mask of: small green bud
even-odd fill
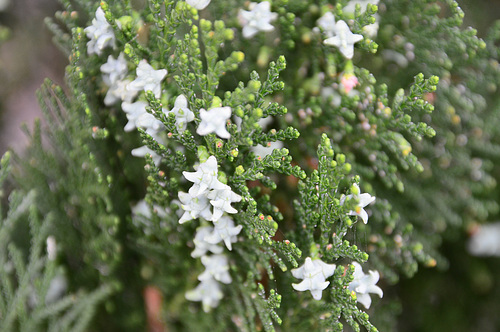
[[[234,114],[239,117],[242,118],[244,117],[244,112],[242,108],[238,106],[235,110],[234,108],[233,114]]]
[[[198,147],[197,154],[200,161],[202,163],[206,161],[207,161],[210,156],[206,147],[201,145],[199,146]]]
[[[351,164],[350,163],[346,163],[345,165],[344,163],[343,169],[345,173],[350,173],[352,168]]]
[[[250,81],[248,85],[249,89],[251,89],[253,91],[258,91],[260,89],[261,85],[262,85],[260,81],[255,80],[251,80],[253,81]]]
[[[434,75],[429,78],[429,83],[433,85],[437,85],[439,82],[439,77]]]
[[[232,150],[231,149],[230,155],[231,153],[231,156],[236,158],[238,155],[238,149],[236,148]]]
[[[218,180],[223,183],[226,184],[227,184],[227,174],[226,176],[225,172],[219,170],[218,173]]]
[[[350,189],[351,193],[354,195],[359,195],[359,189],[358,185],[354,184],[353,184]]]
[[[126,15],[119,18],[116,20],[121,24],[119,24],[123,30],[125,27],[126,29],[130,29],[132,25],[133,21],[133,18],[130,16]]]
[[[340,164],[344,164],[345,162],[345,155],[343,154],[337,154],[336,159],[336,161]]]
[[[230,56],[238,62],[242,62],[244,60],[245,56],[245,54],[243,52],[239,51],[237,52],[233,52]]]
[[[255,108],[253,111],[253,115],[256,117],[261,118],[263,116],[263,112],[261,108]]]
[[[420,73],[415,76],[415,80],[417,84],[422,83],[424,80],[424,75],[421,73]]]
[[[236,175],[241,176],[245,171],[244,167],[241,165],[240,165],[236,167],[235,172]]]
[[[230,29],[225,29],[224,32],[224,38],[227,40],[233,40],[234,38],[234,30]],[[241,53],[243,52],[239,52],[237,53]]]
[[[209,108],[213,108],[220,107],[222,106],[222,101],[219,97],[215,96],[214,96],[212,100],[211,107]]]
[[[221,20],[217,20],[214,22],[214,26],[216,30],[223,30],[225,27],[225,25],[223,21]]]

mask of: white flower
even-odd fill
[[[341,20],[336,23],[335,27],[336,35],[325,40],[324,39],[324,44],[338,47],[341,53],[348,59],[352,59],[354,52],[354,44],[362,40],[363,40],[363,36],[358,34],[353,34],[350,30],[348,26],[345,22]]]
[[[128,84],[132,83],[130,79],[126,79],[122,80],[117,80],[114,84],[110,86],[104,100],[105,105],[109,106],[113,104],[118,101],[130,102],[134,99],[137,94],[137,91],[131,91],[127,89]]]
[[[122,109],[126,114],[128,122],[123,129],[127,132],[131,131],[137,127],[137,121],[141,115],[147,113],[146,108],[149,104],[141,100],[133,103],[125,102],[122,103]]]
[[[165,69],[156,70],[145,60],[141,60],[136,70],[137,78],[128,85],[127,89],[131,91],[152,91],[157,99],[161,96],[161,82],[167,74],[167,70]]]
[[[194,258],[203,256],[209,251],[215,254],[220,254],[223,252],[223,248],[218,245],[213,243],[207,242],[207,238],[211,235],[213,231],[213,227],[209,226],[199,227],[195,236],[193,242],[195,246],[195,250],[190,254]]]
[[[481,225],[476,229],[469,240],[467,248],[470,254],[477,256],[500,256],[500,222],[494,223]]]
[[[240,9],[238,16],[240,23],[243,27],[242,33],[244,38],[251,38],[260,31],[270,31],[274,30],[274,26],[269,23],[276,19],[278,15],[270,11],[270,2],[266,1],[258,3],[251,2],[249,6],[250,11]]]
[[[151,234],[149,230],[153,225],[151,219],[153,215],[152,212],[158,215],[158,217],[163,218],[167,216],[167,210],[157,205],[153,205],[153,211],[151,211],[149,206],[144,199],[137,203],[131,208],[132,216],[133,223],[138,227],[143,228],[147,235]]]
[[[219,301],[223,298],[223,294],[220,287],[219,283],[213,279],[208,279],[203,281],[194,289],[190,291],[186,292],[185,296],[187,300],[194,301],[201,301],[204,312],[209,312],[213,308],[217,307]]]
[[[194,185],[189,191],[192,196],[195,197],[200,195],[211,189],[224,189],[225,185],[217,179],[218,173],[217,165],[217,161],[214,156],[210,156],[205,162],[199,165],[196,172],[188,172],[184,171],[183,174],[186,179],[194,183]]]
[[[342,12],[349,14],[354,14],[356,4],[359,4],[361,7],[361,13],[365,13],[368,4],[378,5],[379,1],[380,0],[351,0],[346,6],[342,8]]]
[[[276,142],[271,142],[266,146],[259,144],[255,146],[250,147],[251,151],[255,153],[254,154],[263,158],[268,155],[272,154],[272,153],[275,149],[279,149],[283,148],[283,142],[281,141],[274,141]]]
[[[104,12],[100,6],[97,9],[95,18],[92,21],[92,25],[84,29],[84,31],[89,39],[90,39],[87,44],[87,52],[90,56],[90,54],[96,54],[101,55],[103,49],[108,46],[115,47],[115,36],[111,25],[106,20]]]
[[[176,120],[176,125],[179,132],[186,131],[187,123],[193,121],[195,117],[193,112],[188,108],[187,100],[184,95],[180,95],[175,99],[174,108],[170,111],[175,114]]]
[[[378,271],[369,271],[369,274],[364,274],[364,273],[360,264],[356,262],[352,262],[352,264],[355,268],[353,275],[354,279],[349,285],[349,290],[354,291],[357,297],[357,301],[364,305],[366,309],[369,309],[371,302],[371,298],[369,294],[370,293],[378,294],[381,299],[383,296],[383,292],[381,288],[376,285],[380,277]]]
[[[58,274],[60,275],[57,275],[51,280],[45,296],[45,304],[48,305],[53,303],[60,299],[65,295],[67,288],[68,284],[66,278],[63,274]]]
[[[47,254],[49,260],[55,260],[57,256],[57,244],[54,236],[50,235],[51,236],[48,236],[46,240]]]
[[[210,202],[214,208],[212,220],[213,221],[219,220],[223,213],[225,212],[233,214],[239,212],[231,206],[231,202],[237,202],[241,201],[241,196],[233,192],[228,185],[222,185],[225,186],[221,189],[216,189],[209,192],[207,196],[210,200]]]
[[[205,8],[210,4],[211,0],[186,0],[186,3],[195,8],[198,10],[201,10]]]
[[[232,251],[232,245],[230,244],[237,242],[237,236],[240,232],[242,228],[242,225],[234,226],[233,220],[228,216],[222,216],[221,218],[213,222],[214,224],[214,229],[211,235],[205,237],[205,240],[210,243],[217,244],[223,240],[228,250]]]
[[[229,273],[229,267],[227,257],[222,254],[218,255],[204,256],[201,257],[201,263],[205,266],[206,270],[201,274],[197,277],[200,281],[204,281],[210,279],[214,279],[220,282],[227,284],[233,282]]]
[[[355,199],[359,201],[358,205],[357,205],[355,210],[348,211],[348,215],[355,215],[360,216],[365,224],[367,224],[368,219],[368,215],[364,208],[368,205],[375,201],[376,197],[372,196],[371,195],[367,193],[362,193],[364,194],[354,194],[356,195],[351,194],[346,196],[342,196],[340,200],[340,204],[343,205],[345,201],[346,198]],[[359,192],[360,192],[359,186],[356,184],[353,185],[357,188],[358,193]]]
[[[196,133],[203,136],[214,132],[220,137],[226,139],[230,138],[230,133],[226,129],[226,121],[230,118],[231,114],[231,107],[216,107],[207,111],[204,109],[200,109],[200,114],[201,122],[198,127]]]
[[[325,279],[335,274],[335,264],[327,264],[319,259],[312,260],[310,257],[307,257],[304,264],[299,268],[291,270],[293,277],[300,279],[304,279],[300,284],[292,284],[293,288],[298,291],[304,291],[309,290],[315,300],[320,300],[322,297],[322,291],[331,283]]]
[[[161,157],[152,150],[146,146],[143,146],[132,150],[131,153],[132,155],[136,157],[140,157],[144,158],[147,154],[151,155],[152,158],[155,165],[157,166],[160,164],[161,158]]]
[[[332,37],[335,35],[336,31],[336,24],[334,15],[330,12],[327,12],[317,20],[317,25],[320,27],[327,37]]]
[[[103,81],[108,87],[114,85],[118,80],[122,80],[126,75],[128,71],[127,64],[125,57],[122,51],[116,60],[115,60],[113,56],[109,54],[107,62],[101,65],[100,69],[103,74]]]
[[[153,115],[147,112],[146,112],[142,114],[135,120],[137,127],[142,128],[148,134],[153,137],[157,137],[158,133],[164,130],[165,128],[162,122],[159,120]]]
[[[211,207],[207,198],[205,195],[201,195],[194,197],[189,193],[179,192],[178,195],[181,202],[181,208],[185,211],[179,221],[180,224],[190,220],[198,218],[200,216],[209,221],[212,217],[212,214],[209,207]]]

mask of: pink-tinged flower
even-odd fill
[[[343,87],[345,93],[348,94],[354,87],[358,85],[358,80],[356,76],[352,74],[344,74],[343,76],[342,74],[341,80],[340,82]]]

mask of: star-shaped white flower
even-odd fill
[[[372,300],[369,294],[370,293],[378,294],[381,299],[383,296],[383,292],[381,288],[376,285],[380,277],[378,271],[369,271],[369,275],[364,273],[360,264],[356,262],[352,262],[352,264],[355,268],[353,275],[354,279],[349,285],[349,290],[356,292],[357,301],[364,305],[366,309],[369,309]]]
[[[359,203],[358,203],[355,210],[348,211],[348,215],[356,215],[362,218],[363,221],[366,225],[368,220],[368,215],[364,208],[368,205],[375,201],[376,197],[372,196],[371,195],[367,193],[362,193],[364,194],[357,194],[355,195],[351,194],[346,196],[342,196],[340,200],[340,204],[343,205],[345,201],[346,197],[347,198],[353,199],[351,198],[357,199]],[[356,184],[353,185],[357,188],[358,193],[359,192],[360,192],[359,186]]]
[[[195,246],[195,250],[190,254],[194,258],[204,256],[209,251],[215,254],[220,254],[223,252],[223,248],[217,244],[211,243],[206,240],[213,232],[214,227],[208,226],[203,227],[199,227],[195,236],[193,242]]]
[[[132,150],[131,153],[132,155],[136,157],[140,157],[144,158],[147,154],[151,155],[152,158],[155,165],[157,166],[160,164],[161,158],[161,157],[152,150],[146,146],[143,146]]]
[[[197,277],[200,281],[204,281],[210,279],[214,279],[225,284],[233,282],[229,273],[229,268],[228,261],[226,256],[222,254],[217,254],[219,255],[203,256],[201,258],[201,263],[205,266],[206,270],[201,274]]]
[[[218,307],[219,301],[223,298],[223,294],[219,283],[211,278],[200,282],[200,283],[196,288],[190,291],[186,292],[185,296],[187,300],[194,301],[201,301],[204,312],[209,312],[213,308]]]
[[[133,130],[137,127],[137,121],[142,114],[147,114],[146,108],[149,104],[141,100],[133,103],[123,102],[122,105],[122,109],[126,114],[128,121],[124,128],[125,132],[129,132]]]
[[[184,177],[189,181],[194,183],[193,187],[189,190],[190,194],[194,197],[204,194],[207,190],[214,189],[224,189],[225,185],[217,179],[218,174],[217,161],[214,156],[210,156],[205,162],[199,165],[196,172],[183,172]]]
[[[213,222],[219,220],[224,212],[231,213],[233,214],[239,212],[231,206],[231,203],[241,201],[241,196],[233,192],[229,186],[225,185],[222,189],[216,189],[209,192],[207,196],[210,200],[210,202],[214,208],[212,219]]]
[[[231,114],[231,107],[216,107],[207,111],[204,109],[200,109],[200,114],[201,122],[198,127],[196,133],[203,136],[212,133],[216,133],[220,137],[226,139],[230,138],[230,133],[226,129],[226,121],[230,118]]]
[[[128,71],[127,64],[124,53],[122,51],[116,60],[112,55],[108,56],[107,62],[101,65],[100,69],[103,74],[103,81],[107,86],[111,86],[117,82],[118,80],[122,80],[126,75]]]
[[[136,70],[137,78],[128,85],[127,89],[131,91],[152,91],[157,99],[161,96],[161,82],[167,74],[167,69],[162,69],[156,70],[145,60],[141,60]]]
[[[336,23],[334,15],[330,12],[327,12],[317,20],[317,24],[322,30],[327,37],[332,37],[335,35],[336,31]]]
[[[179,223],[182,224],[187,221],[201,217],[209,221],[212,218],[211,207],[207,198],[205,195],[201,195],[194,197],[190,193],[179,192],[178,195],[181,202],[181,208],[185,211],[181,218],[180,217]]]
[[[114,84],[110,86],[104,100],[104,104],[108,106],[112,105],[118,101],[130,102],[134,99],[137,94],[137,91],[131,91],[127,89],[128,84],[132,81],[129,79],[124,79],[122,80],[117,80]]]
[[[115,36],[111,25],[106,21],[105,14],[101,7],[98,7],[96,11],[96,16],[92,21],[92,25],[84,29],[84,31],[89,39],[90,39],[87,44],[87,52],[89,55],[94,53],[100,55],[105,47],[110,46],[114,48],[115,46]]]
[[[187,123],[193,121],[195,117],[193,112],[188,108],[187,100],[184,95],[180,95],[175,99],[174,108],[170,111],[175,114],[176,120],[176,125],[179,132],[186,131]]]
[[[201,10],[205,8],[210,4],[211,0],[186,0],[186,3],[195,8],[198,10]]]
[[[320,300],[322,297],[322,290],[326,289],[330,282],[325,280],[334,274],[336,265],[334,264],[327,264],[319,259],[312,260],[310,257],[307,257],[304,264],[299,268],[291,270],[293,277],[300,279],[304,279],[300,284],[292,284],[293,288],[298,291],[304,291],[309,290],[315,300]]]
[[[223,240],[228,250],[232,251],[232,243],[237,242],[237,236],[240,232],[242,228],[242,225],[234,226],[233,220],[228,216],[221,216],[218,220],[214,221],[214,228],[213,233],[205,238],[206,241],[210,243],[217,244]]]
[[[250,11],[240,9],[238,16],[240,23],[243,27],[242,32],[244,38],[251,38],[260,31],[270,31],[274,30],[274,26],[269,23],[273,21],[278,17],[277,13],[273,13],[270,9],[271,7],[270,2],[266,1],[258,3],[251,2],[249,6]]]
[[[146,112],[142,114],[135,120],[137,127],[142,129],[148,134],[153,137],[157,137],[159,133],[165,129],[164,124],[153,115],[147,112]]]
[[[335,28],[336,35],[325,40],[324,39],[324,44],[338,47],[341,53],[348,59],[352,59],[354,52],[354,44],[362,40],[363,40],[363,36],[358,34],[353,34],[350,30],[346,22],[341,20],[336,23]]]

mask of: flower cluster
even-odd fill
[[[236,242],[242,226],[234,226],[234,220],[223,213],[235,214],[237,210],[230,205],[241,200],[241,196],[233,192],[229,186],[221,182],[218,178],[218,170],[217,159],[211,155],[205,162],[199,165],[196,172],[183,172],[184,177],[193,184],[187,193],[179,192],[179,199],[184,213],[179,220],[181,224],[193,219],[202,218],[213,223],[213,226],[198,227],[194,240],[195,250],[190,254],[194,257],[201,257],[202,264],[206,267],[206,271],[198,276],[200,283],[195,289],[186,293],[186,299],[193,301],[201,301],[204,310],[208,311],[212,308],[217,306],[223,295],[219,283],[229,284],[232,280],[228,272],[229,268],[227,258],[223,253],[223,248],[219,245],[222,241],[228,250],[232,250],[232,243]],[[214,255],[208,256],[208,251]]]

